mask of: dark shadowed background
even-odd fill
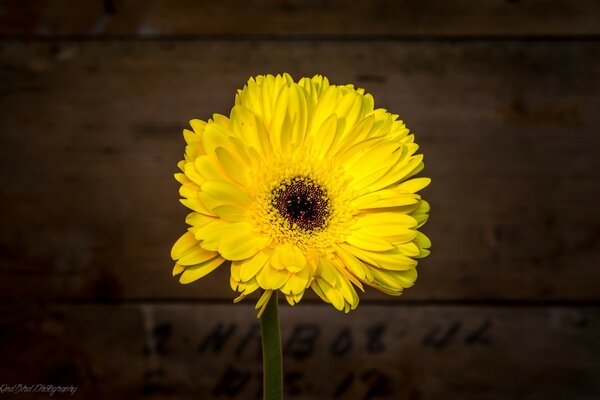
[[[324,73],[334,84],[354,83],[373,94],[377,104],[399,114],[413,132],[425,156],[425,174],[434,180],[423,194],[432,204],[431,218],[424,230],[433,240],[433,254],[420,264],[418,284],[399,299],[368,292],[355,312],[345,316],[311,296],[296,308],[282,307],[287,399],[401,400],[457,399],[600,400],[600,153],[600,2],[593,0],[493,0],[363,1],[352,4],[337,0],[166,1],[116,0],[0,0],[0,386],[0,399],[16,384],[47,384],[76,387],[75,397],[85,399],[259,399],[261,382],[258,327],[252,301],[232,306],[227,267],[194,284],[182,286],[171,275],[170,246],[184,230],[186,210],[178,201],[178,184],[171,178],[185,147],[181,133],[188,120],[229,112],[235,92],[253,74],[290,72],[295,79]],[[49,398],[33,391],[14,398]]]

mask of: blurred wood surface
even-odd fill
[[[293,46],[280,42],[58,42],[46,43],[0,43],[0,130],[0,166],[4,189],[0,197],[1,231],[0,298],[66,299],[231,298],[226,267],[206,279],[185,287],[170,277],[169,247],[185,229],[185,209],[178,201],[177,184],[172,177],[185,146],[180,133],[190,118],[208,118],[211,112],[229,113],[235,91],[252,74],[289,70],[295,77],[323,73],[336,83],[356,82],[374,94],[378,104],[400,114],[414,132],[425,156],[426,173],[434,182],[423,194],[432,204],[431,222],[424,227],[434,243],[433,255],[422,262],[418,284],[400,300],[600,300],[598,281],[594,279],[598,266],[600,161],[596,146],[600,120],[599,44],[592,42],[531,43],[511,42],[494,43],[295,42]]]
[[[361,37],[468,36],[517,36],[600,35],[600,3],[596,0],[432,0],[420,1],[400,0],[349,1],[337,0],[223,0],[219,1],[171,0],[1,0],[0,5],[0,36],[33,38],[74,36],[94,38],[109,37],[134,37],[153,38],[166,36],[181,37],[266,35],[276,37],[302,36]]]
[[[597,357],[600,351],[600,309],[585,307],[477,307],[429,306],[411,307],[363,306],[349,317],[318,305],[302,305],[282,310],[282,337],[287,398],[301,400],[324,399],[524,399],[541,400],[562,399],[595,400],[600,392],[600,364]],[[260,332],[253,308],[240,305],[165,304],[155,305],[142,303],[123,305],[82,305],[29,307],[23,313],[3,305],[0,322],[3,338],[0,347],[5,362],[12,366],[2,377],[4,383],[53,381],[57,384],[78,386],[75,398],[94,399],[118,398],[137,399],[141,398],[259,399],[261,381]]]

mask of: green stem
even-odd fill
[[[262,350],[263,358],[263,400],[283,400],[282,360],[281,339],[280,332],[278,310],[278,298],[276,290],[271,296],[264,312],[261,317]]]

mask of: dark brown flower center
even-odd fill
[[[278,211],[281,216],[291,224],[305,230],[314,230],[324,228],[330,213],[327,192],[310,178],[303,176],[297,176],[283,182],[272,191],[272,206]]]

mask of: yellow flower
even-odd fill
[[[173,246],[174,275],[181,274],[180,283],[190,283],[218,268],[225,260],[231,261],[231,288],[241,293],[236,302],[259,289],[264,290],[256,306],[262,312],[273,291],[279,290],[291,305],[299,302],[309,287],[337,309],[347,312],[357,306],[359,300],[355,287],[370,286],[390,295],[400,295],[404,288],[412,286],[417,276],[416,259],[429,255],[430,240],[418,230],[428,219],[429,204],[416,193],[429,184],[430,178],[411,178],[423,169],[422,155],[415,155],[418,148],[412,135],[398,116],[374,107],[374,97],[350,85],[331,85],[325,77],[302,78],[297,84],[289,75],[252,77],[243,89],[238,91],[229,117],[216,114],[208,122],[191,120],[192,131],[184,129],[184,137],[187,143],[184,160],[177,165],[183,171],[174,175],[181,184],[182,203],[193,211],[186,218],[189,229]]]

